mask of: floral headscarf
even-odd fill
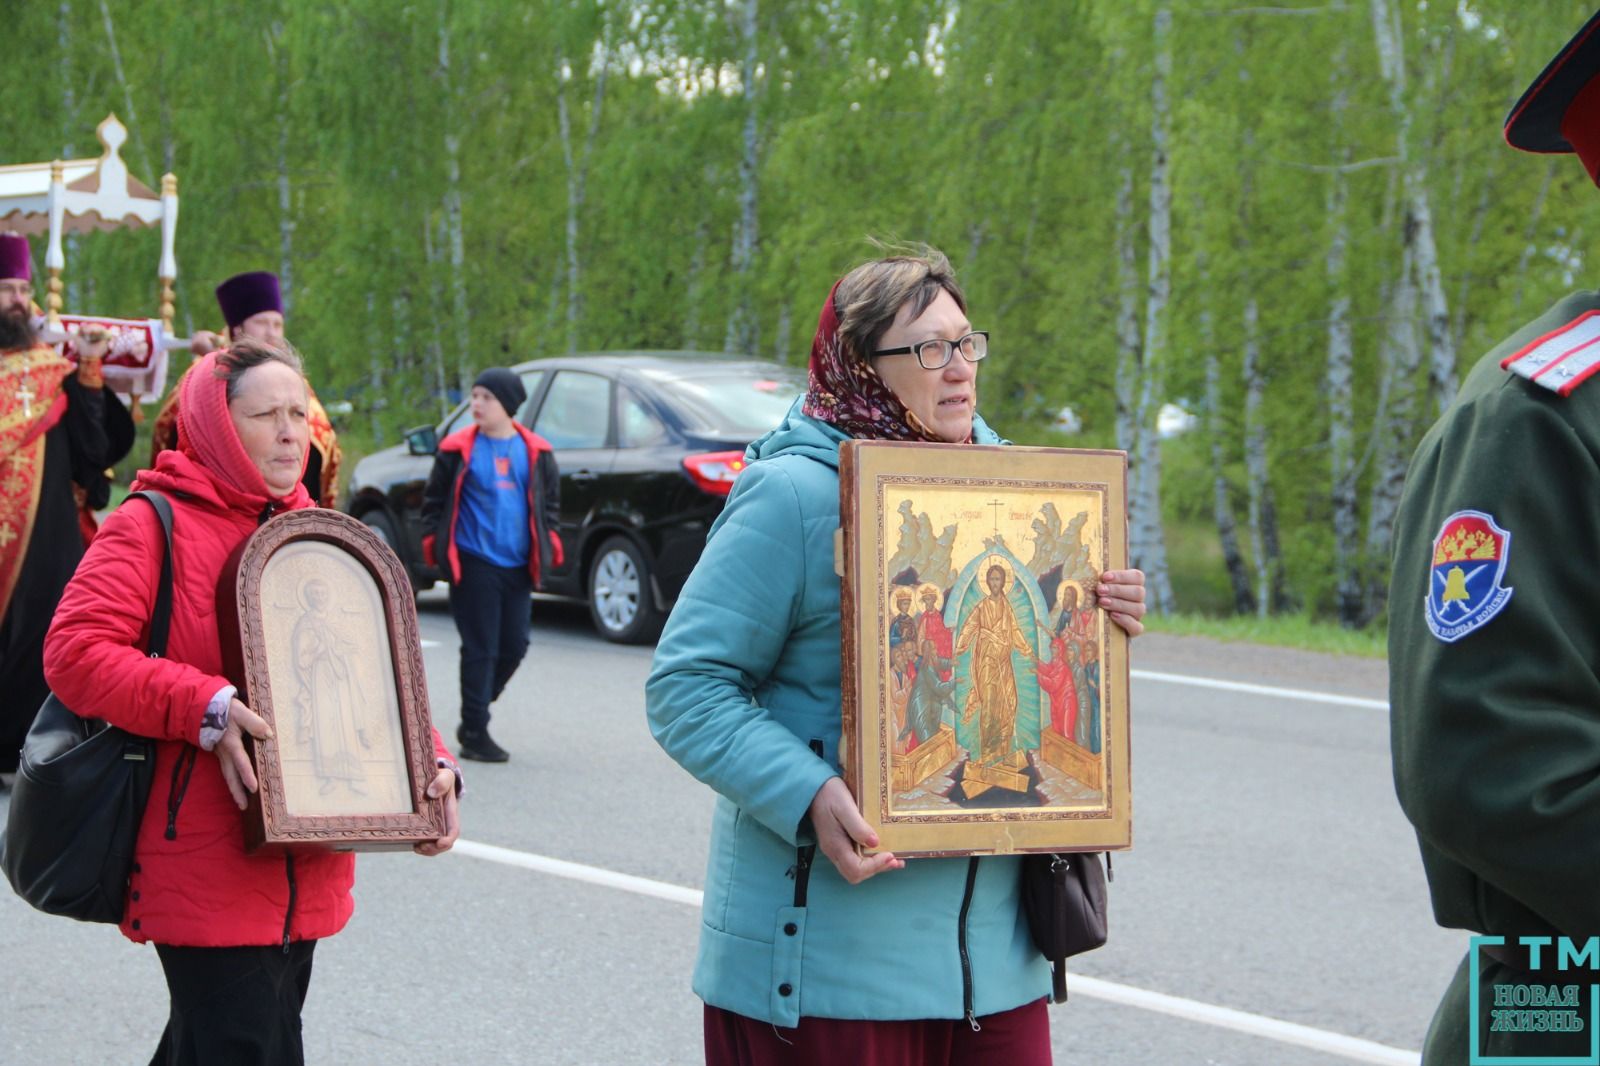
[[[854,356],[847,350],[839,331],[839,321],[834,302],[840,282],[836,282],[823,305],[810,353],[807,391],[802,409],[804,414],[836,426],[851,437],[861,439],[940,442],[940,440],[890,389],[864,356]]]

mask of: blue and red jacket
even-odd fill
[[[478,431],[477,425],[469,425],[441,441],[424,495],[421,519],[424,534],[422,542],[425,563],[438,567],[450,583],[460,582],[461,566],[456,537],[461,495]],[[560,491],[558,467],[549,442],[517,422],[513,425],[527,447],[529,459],[528,505],[531,539],[528,568],[535,588],[540,587],[543,562],[560,567],[565,552],[558,532]],[[441,544],[445,547],[442,558],[438,549]]]

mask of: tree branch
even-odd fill
[[[1340,2],[1317,7],[1295,7],[1259,6],[1197,12],[1206,17],[1221,17],[1247,15],[1276,15],[1299,16],[1319,15],[1329,13],[1341,13],[1349,9],[1346,5]]]
[[[1395,165],[1404,162],[1400,157],[1380,157],[1341,164],[1313,164],[1273,159],[1268,161],[1276,165],[1320,173],[1348,173],[1374,167]]]

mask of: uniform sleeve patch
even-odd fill
[[[1425,606],[1426,624],[1438,639],[1451,644],[1488,623],[1506,607],[1514,589],[1501,585],[1510,549],[1511,533],[1498,525],[1491,515],[1477,510],[1461,510],[1447,517],[1433,542],[1430,566],[1430,589]]]

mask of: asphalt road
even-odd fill
[[[1414,843],[1392,797],[1385,711],[1136,678],[1134,688],[1135,850],[1115,859],[1109,946],[1074,962],[1079,981],[1071,1002],[1050,1012],[1058,1064],[1326,1064],[1385,1060],[1381,1048],[1336,1054],[1260,1034],[1278,1021],[1309,1027],[1322,1048],[1339,1035],[1415,1051],[1466,938],[1434,927]],[[320,945],[305,1020],[308,1060],[317,1063],[451,1064],[698,1063],[701,1006],[689,988],[699,916],[695,906],[457,853],[433,860],[407,854],[361,857],[355,917],[345,932]],[[515,756],[507,766],[468,765],[466,839],[697,890],[702,884],[712,796],[659,752],[643,726],[641,690],[651,651],[609,645],[590,634],[583,610],[539,603],[531,653],[496,712],[494,734]],[[0,1063],[145,1063],[165,1020],[164,986],[153,950],[125,943],[114,930],[45,917],[0,893]],[[1134,669],[1383,698],[1382,664],[1169,638],[1145,638],[1134,645]],[[434,718],[449,735],[455,726],[455,634],[441,596],[426,595],[420,609]],[[1178,999],[1130,1006],[1145,992]]]

